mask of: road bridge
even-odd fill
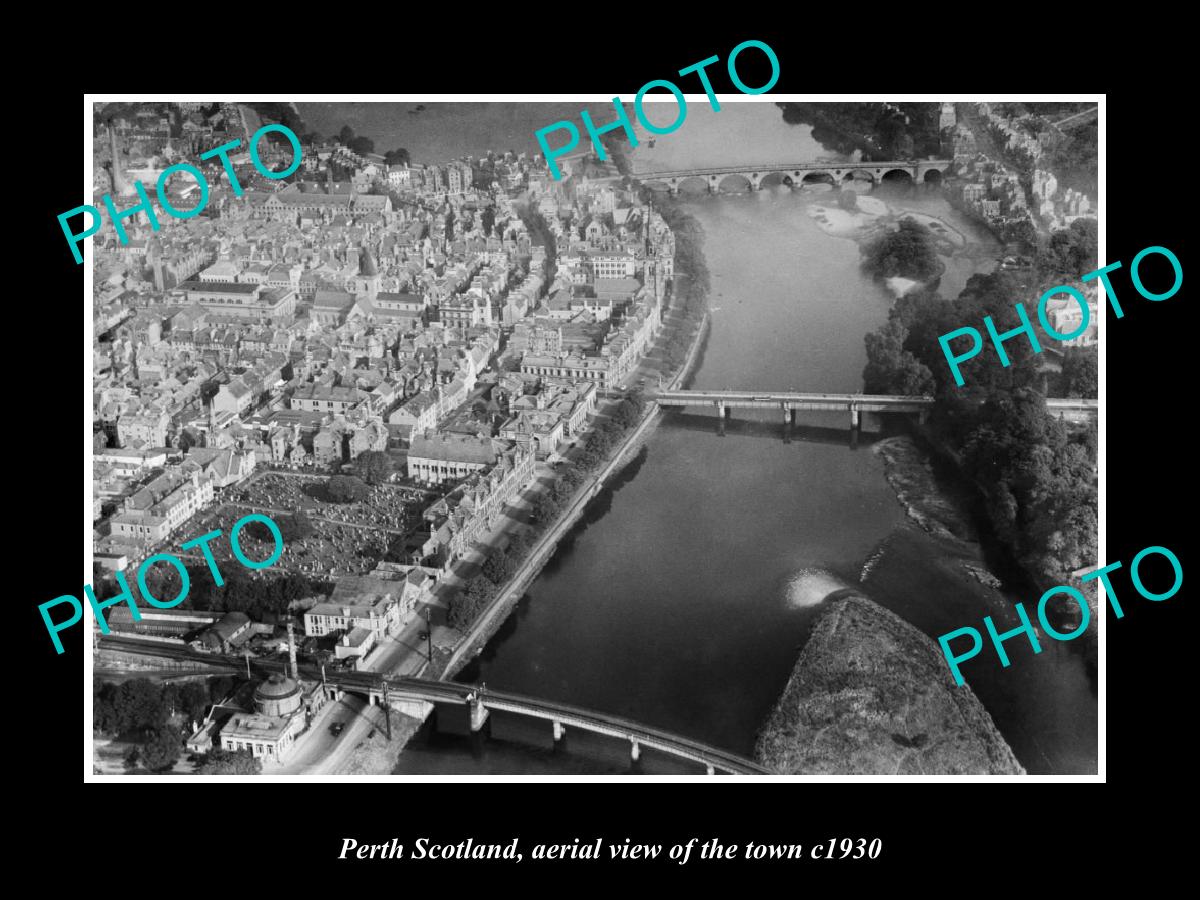
[[[782,183],[798,188],[806,184],[824,182],[840,187],[853,180],[869,180],[874,188],[885,181],[918,184],[940,184],[952,164],[951,160],[904,160],[880,162],[812,162],[700,167],[654,172],[638,173],[634,176],[645,185],[665,184],[672,195],[677,194],[681,185],[691,179],[701,179],[709,193],[717,193],[729,178],[739,178],[748,183],[751,190],[759,190],[766,184]]]
[[[637,762],[643,749],[651,749],[704,766],[708,773],[769,774],[767,770],[751,760],[695,740],[614,715],[554,701],[453,682],[407,677],[389,678],[378,673],[354,671],[327,672],[316,666],[300,665],[300,674],[307,679],[323,680],[338,698],[345,692],[366,696],[372,705],[410,707],[415,703],[460,706],[469,717],[471,731],[481,731],[492,709],[544,721],[551,725],[556,744],[572,728],[629,741],[631,759]],[[182,645],[142,641],[111,635],[98,638],[98,649],[173,660],[189,660],[223,669],[253,668],[261,673],[284,672],[286,663],[281,659],[245,658],[229,655],[204,653]]]
[[[935,401],[933,397],[921,396],[763,391],[697,390],[665,390],[651,396],[661,407],[713,407],[717,410],[720,433],[724,434],[724,423],[733,408],[780,409],[787,432],[796,424],[796,410],[819,411],[844,411],[849,414],[851,430],[860,430],[862,413],[915,414],[923,423]],[[1072,422],[1094,421],[1098,414],[1098,400],[1046,398],[1047,411],[1056,417]]]

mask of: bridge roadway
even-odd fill
[[[924,183],[932,171],[941,176],[951,167],[951,160],[895,160],[881,161],[836,162],[836,161],[758,164],[696,167],[685,169],[635,173],[635,177],[643,183],[665,182],[674,195],[683,180],[696,177],[706,179],[709,192],[716,191],[724,178],[733,174],[746,179],[753,190],[758,190],[764,177],[777,173],[797,187],[808,175],[828,175],[836,184],[844,182],[856,173],[867,175],[873,183],[882,182],[885,176],[898,171],[910,177],[914,183]]]
[[[651,398],[662,407],[713,406],[723,418],[731,408],[758,408],[781,409],[794,425],[794,410],[827,411],[849,411],[852,425],[859,425],[859,414],[863,412],[912,413],[925,414],[934,404],[934,398],[926,396],[849,394],[845,393],[817,393],[762,391],[670,390],[653,394]],[[1098,414],[1098,401],[1093,399],[1046,398],[1046,408],[1051,414],[1069,421],[1083,421],[1095,419]]]
[[[767,770],[751,760],[706,744],[620,717],[575,706],[467,684],[406,677],[386,678],[378,673],[337,671],[324,673],[325,682],[342,691],[367,695],[373,703],[398,699],[415,700],[428,703],[459,704],[471,707],[472,723],[481,723],[487,710],[505,711],[552,722],[556,741],[562,735],[562,729],[572,727],[629,741],[633,760],[637,760],[641,748],[649,748],[705,766],[709,774],[719,771],[735,774],[770,774]],[[200,652],[183,645],[133,639],[110,635],[98,638],[98,648],[149,656],[189,660],[218,667],[245,670],[245,657]],[[266,672],[285,672],[286,662],[279,659],[250,658],[250,668]],[[319,666],[300,665],[301,676],[320,681],[323,676]]]

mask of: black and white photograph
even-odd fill
[[[78,259],[90,297],[91,579],[86,590],[42,605],[46,644],[85,638],[89,662],[90,780],[421,777],[679,779],[771,776],[960,779],[1100,776],[1098,623],[1110,606],[1099,542],[1099,336],[1106,310],[1169,298],[1178,249],[1153,245],[1104,272],[1104,95],[806,99],[727,79],[722,57],[715,94],[692,73],[617,102],[312,95],[268,102],[236,97],[88,95],[89,201],[61,216],[64,256]],[[1174,553],[1154,545],[1116,574],[1122,598],[1169,596]]]

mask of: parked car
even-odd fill
[[[329,727],[329,733],[335,737],[341,734],[345,727],[345,723],[341,722],[334,722]]]

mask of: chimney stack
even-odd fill
[[[299,679],[296,648],[294,636],[294,625],[290,620],[287,624],[289,648],[289,658],[292,678],[299,683]]]

